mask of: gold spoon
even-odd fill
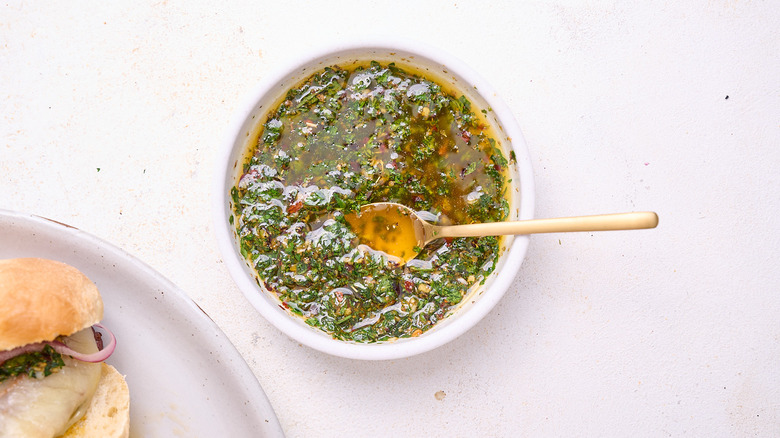
[[[598,231],[640,229],[655,228],[658,223],[658,215],[653,212],[637,212],[558,218],[442,226],[430,224],[418,216],[415,211],[401,204],[385,202],[369,204],[362,207],[358,213],[346,215],[346,219],[361,242],[371,248],[399,258],[402,265],[414,258],[426,244],[438,238],[455,237],[474,237],[504,235],[515,235],[541,233]]]

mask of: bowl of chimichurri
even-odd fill
[[[215,201],[216,232],[226,267],[248,301],[274,326],[302,344],[338,356],[360,359],[391,359],[409,356],[436,348],[465,332],[489,312],[509,288],[524,257],[529,240],[523,236],[441,239],[424,247],[417,257],[404,265],[358,241],[346,218],[368,202],[397,202],[410,207],[431,222],[445,224],[531,219],[533,214],[533,176],[522,134],[510,110],[478,74],[450,55],[415,42],[363,42],[317,52],[263,80],[231,128],[217,174]]]

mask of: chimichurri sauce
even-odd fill
[[[461,301],[472,285],[482,282],[493,269],[500,251],[498,237],[452,239],[435,241],[405,266],[398,266],[381,253],[359,244],[343,216],[370,202],[397,202],[413,208],[435,223],[466,223],[504,220],[508,213],[504,170],[509,162],[468,99],[445,92],[436,82],[389,65],[372,63],[350,68],[329,67],[313,75],[299,87],[289,90],[284,101],[269,115],[244,166],[244,173],[232,191],[235,225],[242,253],[265,287],[276,294],[285,308],[337,339],[372,342],[419,335],[444,318],[448,309]]]

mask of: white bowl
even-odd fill
[[[378,360],[402,358],[429,351],[458,337],[480,321],[494,306],[504,294],[514,279],[525,256],[529,240],[527,236],[506,236],[498,264],[483,286],[470,293],[448,316],[420,336],[379,343],[359,343],[337,340],[320,330],[307,325],[302,318],[290,314],[282,308],[275,294],[263,289],[239,252],[236,231],[228,219],[232,216],[230,191],[242,172],[242,160],[265,119],[267,113],[282,101],[287,89],[296,85],[318,70],[327,66],[348,64],[356,60],[394,61],[399,67],[412,67],[431,73],[432,78],[453,84],[479,108],[488,110],[488,121],[494,125],[496,134],[508,157],[511,148],[517,160],[510,168],[510,220],[533,218],[534,197],[532,169],[522,134],[510,110],[483,79],[460,61],[440,50],[416,42],[383,40],[333,45],[304,57],[296,64],[267,77],[252,94],[246,107],[242,108],[230,130],[218,162],[215,191],[215,229],[220,249],[229,272],[246,298],[260,314],[280,330],[300,343],[329,354],[353,359]]]

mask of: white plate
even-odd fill
[[[178,288],[148,266],[116,247],[75,228],[47,219],[0,209],[0,258],[39,257],[59,260],[77,267],[96,283],[104,300],[105,314],[102,322],[115,333],[118,342],[116,351],[107,361],[125,375],[131,392],[131,437],[228,437],[283,437],[283,432],[266,395],[244,360],[224,334],[208,316]]]

